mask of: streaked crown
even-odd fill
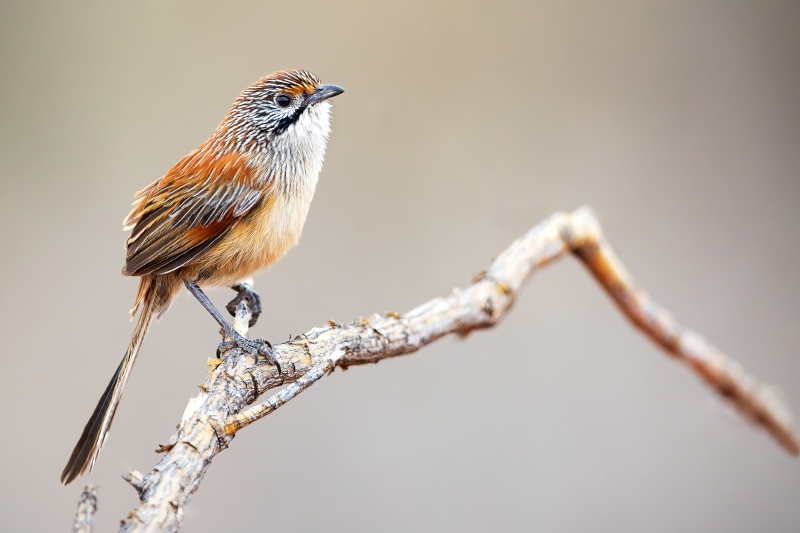
[[[234,144],[239,150],[250,148],[253,142],[260,144],[282,134],[298,122],[302,116],[315,106],[344,91],[336,85],[322,85],[319,78],[311,72],[301,69],[278,71],[262,78],[244,90],[234,103],[215,133],[216,138],[223,138],[226,145]]]

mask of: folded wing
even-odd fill
[[[176,164],[165,176],[138,193],[136,205],[124,222],[127,228],[132,228],[132,233],[126,243],[126,263],[122,273],[129,275],[163,274],[182,267],[224,238],[233,227],[269,194],[270,183],[259,183],[257,175],[244,156],[233,154],[214,157],[211,152],[201,147]]]

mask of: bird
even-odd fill
[[[236,346],[254,355],[257,365],[259,354],[282,371],[269,343],[263,339],[248,339],[237,333],[201,289],[206,286],[229,286],[238,294],[226,307],[232,315],[242,299],[251,304],[253,326],[261,311],[260,297],[245,280],[276,262],[298,242],[314,194],[330,134],[331,98],[345,92],[339,85],[322,84],[318,77],[305,69],[277,71],[256,81],[240,94],[211,136],[168,170],[166,174],[137,193],[133,208],[123,222],[125,230],[132,230],[125,243],[126,257],[122,274],[141,278],[130,318],[140,313],[122,360],[85,427],[61,475],[61,482],[66,485],[93,467],[106,438],[127,381],[152,318],[163,315],[183,285],[218,322],[229,341],[219,346],[228,350]]]

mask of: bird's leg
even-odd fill
[[[275,355],[269,342],[264,339],[258,339],[252,340],[244,337],[234,330],[232,326],[215,307],[195,281],[185,279],[184,283],[186,287],[212,316],[216,320],[227,336],[232,339],[231,344],[225,347],[229,349],[234,345],[239,346],[241,349],[254,355],[257,363],[259,353],[263,354],[269,361],[276,366],[279,374],[282,372],[279,359]],[[221,348],[228,343],[221,343]]]
[[[242,300],[246,301],[249,305],[251,316],[249,323],[249,327],[253,327],[257,321],[262,309],[259,295],[248,283],[240,282],[231,286],[232,289],[238,292],[237,296],[226,305],[226,308],[231,315],[235,316],[238,305]]]

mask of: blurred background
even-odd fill
[[[463,285],[514,239],[552,212],[592,205],[618,253],[641,285],[677,316],[767,382],[800,414],[800,231],[800,3],[794,1],[552,2],[115,2],[51,3],[5,0],[0,8],[0,263],[4,346],[0,512],[3,531],[67,531],[84,482],[100,484],[97,531],[111,531],[139,500],[120,476],[133,468],[147,473],[159,458],[152,450],[171,435],[219,340],[215,323],[186,293],[150,331],[96,469],[65,489],[57,480],[74,444],[123,353],[132,327],[127,318],[138,280],[120,276],[125,235],[120,228],[134,194],[209,136],[241,89],[276,69],[305,67],[348,91],[336,100],[328,154],[301,244],[255,282],[267,306],[253,334],[279,342],[333,319],[342,323],[373,312],[402,311]],[[800,463],[721,405],[698,380],[635,331],[577,262],[570,257],[538,273],[498,328],[437,342],[417,354],[336,373],[271,417],[244,430],[214,462],[187,510],[184,531],[660,531],[793,532],[800,530]],[[218,288],[211,297],[221,307],[234,292]],[[489,389],[496,401],[478,400]]]

